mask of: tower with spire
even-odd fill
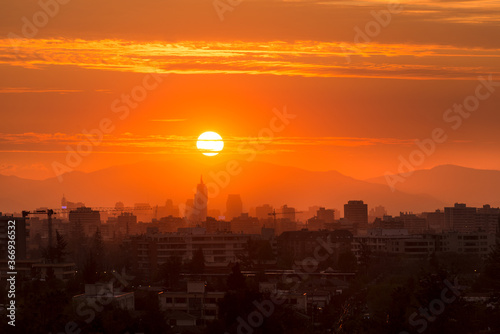
[[[201,174],[200,180],[200,184],[197,185],[197,190],[194,199],[193,208],[192,213],[191,220],[197,222],[202,222],[206,220],[207,214],[208,194],[208,190],[206,186],[203,181],[203,177]]]

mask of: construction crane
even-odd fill
[[[24,219],[26,217],[29,215],[42,214],[46,214],[48,218],[48,244],[49,250],[52,246],[52,237],[53,239],[52,232],[52,215],[57,214],[51,209],[42,209],[44,210],[26,211],[22,211],[22,215]]]
[[[49,249],[53,244],[53,227],[52,216],[56,214],[66,214],[73,210],[64,207],[60,209],[42,209],[31,211],[22,211],[22,216],[26,217],[29,215],[36,215],[43,214],[47,215],[48,219],[48,243]],[[90,207],[93,211],[106,212],[113,212],[115,215],[120,212],[131,212],[134,210],[154,210],[150,207],[125,207],[121,208],[111,207]]]
[[[295,211],[295,210],[288,212],[283,212],[277,213],[275,209],[274,208],[272,213],[268,213],[269,216],[273,216],[274,225],[276,226],[276,216],[279,215],[295,214],[299,213],[303,213],[303,211]]]

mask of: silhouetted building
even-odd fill
[[[427,220],[412,213],[403,213],[401,212],[399,217],[395,218],[403,222],[403,228],[408,230],[409,234],[421,234],[428,230],[427,225]]]
[[[64,194],[61,200],[61,208],[62,212],[60,213],[60,217],[63,219],[67,220],[68,219],[68,215],[71,210],[75,210],[80,207],[85,207],[85,204],[82,202],[72,202],[67,200]]]
[[[132,250],[132,261],[137,268],[149,277],[154,277],[158,269],[163,263],[167,262],[168,258],[174,256],[178,257],[185,262],[191,260],[195,252],[201,248],[203,252],[206,267],[227,267],[229,263],[236,263],[239,259],[239,254],[247,254],[246,245],[251,236],[246,234],[220,233],[207,233],[205,228],[198,227],[194,228],[182,228],[176,233],[152,233],[144,235],[132,237],[130,241]]]
[[[207,186],[203,183],[203,179],[201,178],[200,182],[197,186],[197,191],[194,198],[193,204],[193,208],[191,213],[190,220],[194,222],[202,222],[206,220],[207,216],[208,194]]]
[[[432,238],[436,240],[436,252],[451,252],[472,255],[487,256],[496,242],[496,237],[495,235],[485,231],[478,231],[466,233],[461,233],[451,231],[453,232],[446,232],[439,234],[431,234],[424,236],[427,238]]]
[[[202,223],[202,227],[206,228],[206,233],[227,232],[231,232],[231,223],[226,221],[217,220],[217,219],[211,217],[207,217],[207,219]]]
[[[334,223],[335,219],[335,210],[331,209],[326,209],[322,207],[320,207],[318,211],[316,216],[320,219],[324,220],[325,224],[329,224]]]
[[[256,217],[260,220],[267,220],[270,216],[270,215],[273,211],[273,207],[268,204],[264,204],[264,205],[256,207]]]
[[[77,230],[82,230],[86,236],[90,236],[94,234],[100,226],[101,224],[99,211],[95,211],[88,207],[81,207],[71,211],[69,214],[70,228],[73,234]]]
[[[291,207],[288,207],[287,205],[283,205],[281,209],[282,217],[291,221],[292,222],[296,222],[296,212],[295,208]]]
[[[127,212],[122,212],[120,216],[117,217],[117,230],[122,234],[128,236],[128,235],[132,235],[137,233],[136,229],[137,227],[137,217],[131,213]]]
[[[231,230],[235,233],[256,234],[260,234],[261,230],[261,226],[258,219],[254,217],[250,217],[247,213],[243,213],[238,217],[236,217],[231,220]]]
[[[161,233],[171,232],[175,232],[180,228],[186,227],[186,223],[184,219],[179,217],[169,216],[167,217],[162,217],[157,224],[158,224],[160,234]],[[150,225],[154,225],[157,223],[154,223]]]
[[[464,204],[455,203],[454,207],[445,207],[445,230],[449,231],[454,230],[452,231],[464,232],[469,231],[476,230],[475,222],[476,208],[472,207],[468,207]]]
[[[330,227],[332,227],[335,221],[335,213],[333,209],[326,209],[323,207],[318,207],[318,209],[315,213],[315,216],[307,220],[307,228],[310,230],[318,230],[327,229]]]
[[[407,229],[370,229],[367,236],[354,236],[353,251],[358,258],[361,256],[363,247],[368,248],[372,253],[381,255],[386,254],[398,254],[408,257],[425,258],[434,252],[439,253],[453,253],[473,255],[485,256],[491,251],[491,247],[495,244],[495,235],[482,231],[469,232],[465,233],[457,232],[430,233],[415,235],[409,235]]]
[[[288,231],[296,231],[297,229],[297,222],[293,221],[292,221],[288,218],[277,218],[275,222],[272,223],[277,235],[281,235],[283,232]]]
[[[325,226],[327,226],[324,219],[321,219],[316,216],[313,217],[307,220],[307,229],[313,231],[318,230],[322,230],[328,228]]]
[[[445,228],[445,214],[442,210],[437,210],[433,212],[424,212],[420,215],[425,218],[426,218],[428,227],[429,229],[430,230],[437,233],[441,233]]]
[[[229,221],[236,217],[239,217],[242,213],[243,207],[241,197],[239,194],[230,194],[227,199],[226,206],[226,213],[225,217],[227,221]]]
[[[485,205],[481,208],[467,207],[466,204],[455,203],[454,207],[445,207],[444,217],[445,215],[445,231],[452,231],[463,232],[484,231],[495,234],[498,230],[498,225],[500,214],[500,208],[491,208],[490,205]]]
[[[361,201],[356,201],[348,201],[348,203],[344,205],[344,217],[350,222],[354,225],[355,231],[363,230],[367,229],[368,225],[368,206]]]
[[[155,209],[155,216],[154,218],[158,219],[162,217],[166,217],[170,216],[179,217],[179,210],[178,206],[174,204],[172,200],[168,199],[165,203],[165,206],[157,206]]]
[[[184,218],[185,216],[188,220],[193,214],[194,205],[194,201],[193,199],[190,199],[186,200],[184,211]]]
[[[138,221],[143,222],[151,222],[153,218],[153,213],[154,215],[153,209],[149,203],[135,203],[134,206],[133,213],[137,218]]]
[[[218,304],[223,301],[226,292],[207,291],[205,281],[191,281],[187,283],[187,289],[184,291],[163,291],[158,294],[160,310],[166,312],[170,321],[171,326],[183,327],[188,326],[194,327],[198,324],[197,320],[213,320],[217,319],[219,310]]]
[[[386,214],[387,216],[387,212],[384,206],[379,205],[369,210],[369,223],[373,223],[374,222],[376,218],[383,218]]]
[[[395,230],[400,229],[404,229],[404,222],[400,219],[393,217],[389,215],[384,215],[382,219],[380,218],[376,218],[374,222],[372,224],[372,229],[380,229],[387,230],[391,229]]]
[[[338,255],[351,250],[351,244],[354,236],[349,232],[344,230],[328,231],[316,231],[302,230],[300,231],[284,231],[277,239],[278,253],[282,256],[286,257],[290,256],[297,261],[303,260],[310,257],[313,258],[317,257],[317,254],[328,255],[327,258],[338,262]],[[324,249],[327,244],[328,249]]]
[[[496,234],[499,230],[500,208],[491,208],[490,205],[483,205],[483,207],[477,209],[476,218],[476,225],[482,230],[488,233],[492,234]]]

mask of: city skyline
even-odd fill
[[[500,0],[35,0],[0,1],[0,333],[287,334],[469,334],[500,333],[500,138]]]
[[[91,10],[95,4],[49,1],[44,5],[22,1],[2,4],[0,27],[5,33],[0,41],[1,68],[0,103],[5,106],[5,117],[0,125],[0,174],[36,179],[46,179],[72,170],[88,172],[139,161],[176,159],[188,163],[218,163],[249,158],[249,152],[243,148],[263,135],[266,139],[253,159],[316,171],[336,170],[350,177],[365,179],[399,171],[400,158],[421,160],[415,168],[428,168],[449,163],[474,168],[499,170],[497,121],[500,44],[497,39],[498,29],[494,19],[499,10],[498,4],[488,1],[455,2],[404,1],[389,3],[376,0],[354,3],[274,0],[267,3],[249,0],[231,8],[200,0],[177,4],[150,0],[140,5],[115,6],[114,0],[102,5],[116,10],[112,16]],[[196,138],[205,131],[216,131],[227,144],[217,157],[202,157],[196,148]],[[83,29],[78,18],[84,12],[94,23]],[[441,129],[434,148],[428,146],[435,129]],[[82,153],[68,164],[68,155],[80,149]],[[424,157],[410,155],[421,147],[415,141],[423,145]],[[134,18],[128,14],[135,9],[143,14]],[[269,125],[278,113],[282,122]],[[94,134],[91,141],[84,133]],[[102,26],[114,26],[110,32]],[[271,29],[277,23],[282,29]]]

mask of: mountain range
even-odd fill
[[[461,202],[476,206],[484,204],[500,205],[498,191],[500,184],[500,171],[474,169],[450,165],[445,165],[426,170],[419,170],[395,185],[394,192],[388,185],[384,176],[366,180],[358,180],[335,171],[318,172],[261,162],[227,162],[216,165],[204,165],[188,160],[184,161],[146,161],[127,165],[115,166],[89,173],[75,172],[64,174],[62,182],[55,177],[44,180],[31,180],[10,176],[0,175],[0,184],[2,191],[0,198],[0,211],[9,213],[30,210],[40,207],[59,208],[63,193],[69,201],[82,202],[89,206],[114,206],[119,200],[127,206],[144,202],[154,205],[163,205],[167,199],[172,199],[177,205],[194,196],[201,175],[209,190],[209,207],[224,211],[227,194],[241,194],[245,212],[250,208],[267,203],[277,207],[285,204],[301,209],[316,205],[343,210],[343,205],[349,200],[362,200],[371,207],[381,205],[391,214],[396,215],[401,211],[432,211]]]

